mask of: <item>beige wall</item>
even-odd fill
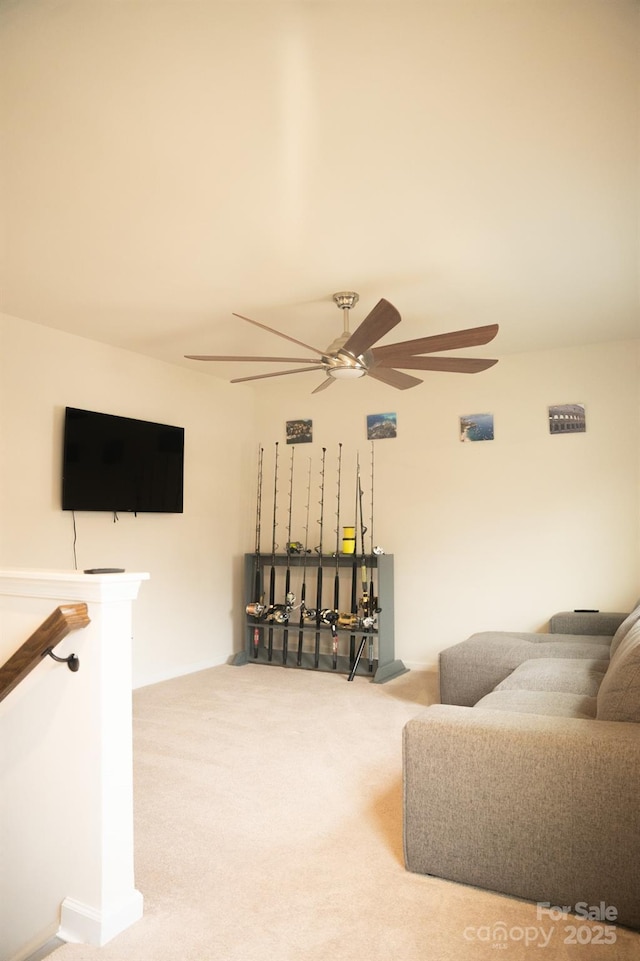
[[[250,392],[238,393],[221,381],[98,343],[4,316],[1,320],[1,362],[0,393],[2,469],[0,483],[0,567],[73,569],[73,515],[60,509],[61,454],[64,406],[68,405],[184,426],[185,430],[185,512],[179,515],[120,514],[117,524],[109,513],[76,513],[77,568],[112,566],[151,573],[150,581],[143,584],[134,612],[134,682],[136,686],[224,661],[233,648],[234,624],[240,617],[232,597],[239,597],[240,556],[252,542],[247,471],[255,468],[252,429],[253,405]]]
[[[366,413],[397,412],[398,437],[375,444],[374,541],[396,557],[396,655],[415,666],[434,664],[439,650],[481,629],[538,630],[554,610],[581,607],[625,610],[640,592],[638,343],[624,342],[505,357],[491,370],[474,376],[431,374],[420,387],[402,393],[365,379],[311,396],[317,377],[307,374],[260,386],[256,407],[252,390],[5,316],[2,326],[2,484],[0,495],[0,564],[4,567],[73,568],[73,518],[59,507],[62,412],[67,404],[186,426],[186,507],[184,515],[122,515],[115,525],[110,514],[77,514],[78,568],[110,565],[151,572],[135,607],[134,682],[138,685],[224,661],[242,642],[241,554],[254,550],[257,445],[265,446],[262,550],[271,550],[273,445],[279,441],[280,463],[277,540],[281,550],[286,540],[290,448],[285,443],[285,420],[308,416],[313,419],[314,443],[295,447],[292,537],[303,541],[309,457],[312,469],[310,543],[317,543],[320,452],[326,446],[325,550],[333,550],[338,443],[343,445],[342,523],[352,522],[355,502],[355,457],[359,451],[367,524],[370,504],[370,445],[366,439]],[[547,405],[574,401],[586,404],[587,432],[570,436],[550,436],[547,425]],[[458,416],[484,412],[495,414],[495,441],[463,445],[458,438]]]
[[[361,459],[366,523],[369,515],[371,447],[366,438],[367,413],[397,412],[398,438],[378,441],[374,450],[374,542],[395,555],[396,654],[411,664],[434,664],[440,649],[463,639],[472,631],[490,629],[537,630],[554,611],[579,607],[625,611],[640,593],[638,526],[638,343],[626,342],[504,357],[495,368],[477,375],[427,374],[422,385],[402,393],[370,381],[338,384],[313,398],[314,375],[286,379],[262,392],[257,430],[272,461],[274,441],[283,441],[286,419],[312,417],[315,443],[299,447],[300,472],[305,473],[309,454],[318,470],[322,446],[327,446],[327,530],[335,527],[337,444],[343,443],[343,524],[353,512],[353,468],[357,450]],[[586,434],[550,436],[547,420],[548,404],[584,402],[587,416]],[[458,437],[459,415],[493,412],[496,440],[462,444]],[[299,490],[297,540],[304,520],[304,490]]]

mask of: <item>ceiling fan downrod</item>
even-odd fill
[[[357,357],[351,353],[343,350],[344,344],[350,339],[349,320],[349,312],[359,300],[359,295],[353,291],[341,291],[333,294],[333,299],[337,306],[344,311],[344,328],[342,334],[332,342],[323,358],[326,373],[332,378],[344,379],[358,378],[367,373],[369,359],[363,356]]]
[[[341,291],[333,294],[333,299],[337,306],[345,312],[345,327],[343,333],[349,333],[349,311],[356,305],[359,300],[359,296],[356,292],[350,291]]]

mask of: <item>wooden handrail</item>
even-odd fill
[[[0,702],[31,672],[41,659],[72,631],[86,627],[90,622],[86,603],[79,602],[64,605],[57,608],[22,645],[0,669]]]

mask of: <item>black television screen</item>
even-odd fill
[[[67,407],[65,411],[62,489],[62,510],[86,511],[182,513],[183,503],[184,429],[177,427],[75,408]]]

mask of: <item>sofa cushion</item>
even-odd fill
[[[596,717],[597,698],[573,693],[551,691],[515,690],[496,690],[485,696],[475,705],[474,710],[478,708],[502,711],[553,716],[559,716],[591,720]]]
[[[527,660],[496,686],[495,690],[525,690],[570,693],[596,698],[601,683],[609,665],[609,660],[591,659],[536,658]]]
[[[618,645],[598,692],[597,705],[597,719],[602,720],[640,722],[640,619],[629,628]]]
[[[501,632],[480,632],[439,653],[440,679],[440,701],[444,703],[472,706],[482,697],[490,692],[523,662],[535,658],[555,658],[608,660],[611,636],[581,635],[553,635],[538,633]]]

